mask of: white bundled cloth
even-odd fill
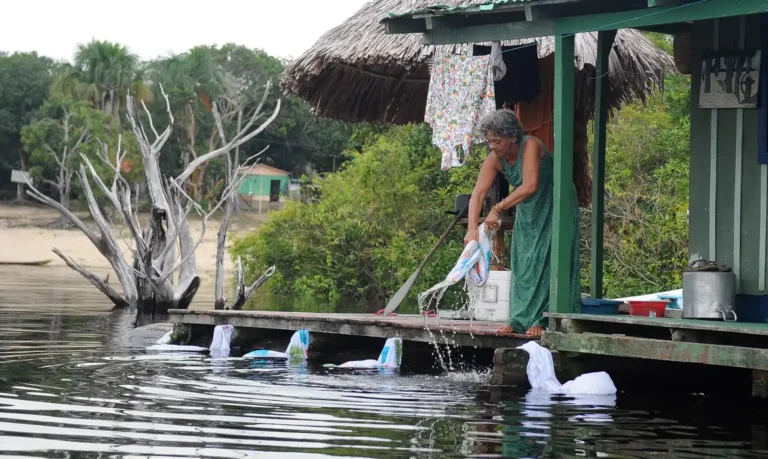
[[[443,281],[435,285],[428,290],[418,295],[419,303],[422,304],[425,298],[437,293],[438,299],[447,288],[463,279],[469,284],[477,288],[484,287],[488,280],[490,268],[492,245],[491,241],[494,230],[486,227],[485,222],[478,227],[479,241],[472,241],[466,245],[455,265]]]
[[[371,359],[346,362],[338,366],[332,365],[326,365],[326,367],[335,368],[362,369],[389,369],[394,370],[400,367],[402,359],[402,338],[388,338],[377,360]]]
[[[214,332],[212,342],[210,346],[210,351],[212,356],[217,358],[228,357],[230,352],[230,344],[233,331],[233,325],[219,325],[214,328]]]
[[[533,389],[539,389],[551,393],[581,395],[615,395],[617,390],[610,376],[604,372],[587,373],[561,385],[555,375],[553,359],[551,352],[532,340],[517,348],[527,351],[530,357],[526,370],[529,382]]]
[[[288,346],[285,352],[281,352],[268,350],[254,350],[244,355],[244,358],[273,359],[282,359],[294,361],[305,361],[308,357],[308,348],[310,339],[308,330],[299,330],[294,333]]]

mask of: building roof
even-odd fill
[[[381,21],[389,17],[389,12],[404,12],[419,8],[488,8],[492,5],[495,12],[514,6],[518,11],[522,2],[513,0],[478,1],[466,0],[375,0],[366,4],[352,17],[327,32],[307,51],[288,65],[281,76],[280,85],[283,90],[308,102],[317,115],[352,122],[380,122],[398,124],[423,121],[432,58],[443,53],[467,53],[471,45],[465,44],[438,46],[424,45],[421,34],[388,34]],[[645,99],[654,86],[661,83],[664,72],[676,72],[672,58],[656,47],[639,32],[632,30],[620,30],[610,57],[608,105],[614,109],[635,98]],[[593,78],[582,78],[577,94],[582,93],[584,97],[578,100],[590,111],[594,103],[594,68],[597,50],[597,33],[576,35],[575,66]],[[552,37],[535,38],[539,45],[539,56],[543,57],[554,52],[554,41]],[[524,0],[522,3],[564,8],[565,4],[553,5],[547,2],[571,2],[575,0]],[[531,43],[532,39],[504,41],[505,45]]]
[[[486,12],[503,9],[518,9],[523,8],[527,5],[535,4],[539,5],[546,4],[551,4],[572,3],[579,0],[469,0],[443,0],[442,2],[411,10],[397,11],[389,11],[389,17],[413,16],[424,14],[447,13],[460,13],[465,14]]]
[[[258,164],[251,169],[250,167],[243,167],[239,170],[243,173],[248,173],[248,175],[271,175],[290,176],[289,172],[264,164]]]

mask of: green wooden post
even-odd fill
[[[554,192],[553,227],[551,254],[550,312],[570,312],[570,261],[572,234],[572,201],[575,197],[572,177],[573,169],[574,123],[574,35],[560,36],[555,38],[555,83],[554,118]]]
[[[596,83],[593,154],[592,189],[592,239],[591,262],[591,297],[596,298],[602,298],[603,288],[604,220],[604,195],[606,140],[607,102],[609,58],[616,31],[598,32],[598,42],[596,72]]]

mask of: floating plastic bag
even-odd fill
[[[227,353],[230,351],[230,344],[233,331],[233,325],[219,325],[214,328],[214,332],[212,341],[210,349],[213,352],[217,351]]]
[[[589,395],[611,395],[616,394],[617,390],[610,376],[604,372],[587,373],[561,385],[555,375],[553,361],[551,352],[532,340],[517,348],[527,351],[529,355],[529,360],[526,370],[530,385],[535,389],[541,389],[551,393]]]
[[[288,346],[285,352],[281,352],[268,350],[254,350],[244,355],[245,358],[274,359],[283,359],[295,361],[298,360],[302,361],[308,359],[308,348],[310,339],[308,330],[299,330],[294,333]]]
[[[402,359],[402,338],[389,338],[386,342],[377,360],[371,359],[346,362],[338,366],[330,364],[324,365],[325,367],[332,368],[365,369],[399,369]]]
[[[170,344],[172,340],[173,331],[167,333],[160,338],[156,341],[156,344],[161,345]]]

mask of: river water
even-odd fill
[[[556,397],[519,390],[498,391],[486,386],[486,373],[380,375],[326,370],[317,362],[304,367],[256,363],[238,359],[213,360],[203,354],[158,354],[122,339],[136,324],[132,312],[112,312],[99,293],[65,268],[5,269],[0,269],[0,458],[69,457],[181,458],[192,457],[246,458],[393,457],[763,457],[768,455],[768,416],[764,406],[747,401],[718,400],[699,395],[664,397],[658,394],[620,393],[617,397],[587,398]],[[211,304],[209,296],[201,295],[200,302]]]

